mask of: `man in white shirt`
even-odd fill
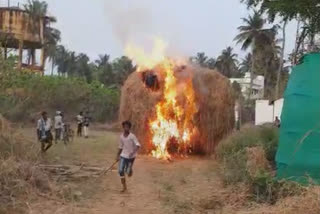
[[[119,150],[117,156],[117,160],[119,160],[119,172],[123,188],[121,192],[125,192],[127,189],[125,174],[126,174],[130,177],[132,176],[133,172],[133,165],[138,151],[141,146],[135,135],[132,133],[130,131],[132,125],[130,121],[126,121],[122,123],[123,128],[123,132],[120,137],[119,146]]]
[[[46,152],[52,145],[52,140],[53,138],[51,132],[51,127],[52,127],[50,118],[47,117],[47,112],[42,112],[42,116],[41,117],[38,121],[37,126],[37,132],[38,138],[41,143],[41,148],[42,152]],[[47,146],[44,145],[48,144],[47,145]]]
[[[80,137],[82,136],[82,130],[84,117],[83,116],[83,112],[80,112],[78,116],[77,114],[77,125],[78,123],[77,131],[77,136]]]
[[[57,111],[55,116],[54,119],[55,136],[55,141],[56,145],[59,139],[60,140],[62,136],[61,137],[62,133],[63,125],[61,112],[59,111]]]

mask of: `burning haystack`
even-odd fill
[[[165,59],[156,65],[151,69],[140,68],[135,72],[129,76],[122,89],[120,112],[120,121],[129,120],[133,123],[133,130],[143,145],[143,150],[157,158],[168,159],[173,156],[179,155],[186,155],[190,153],[204,153],[209,154],[213,152],[215,147],[222,138],[231,131],[234,125],[234,101],[231,88],[228,79],[216,71],[179,63],[173,60]]]

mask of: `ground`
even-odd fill
[[[128,192],[124,194],[120,193],[121,185],[116,167],[101,178],[90,178],[78,181],[62,183],[60,181],[60,186],[70,186],[72,193],[66,196],[65,200],[48,199],[32,203],[29,207],[31,213],[42,214],[63,213],[113,214],[122,213],[151,213],[155,214],[186,213],[214,213],[209,211],[215,209],[220,209],[221,205],[219,201],[207,208],[206,202],[214,196],[215,188],[221,185],[217,177],[217,167],[215,161],[201,157],[190,157],[186,159],[170,162],[157,160],[149,156],[144,155],[140,155],[135,162],[133,177],[128,180]],[[72,164],[77,165],[84,164],[89,166],[108,167],[114,162],[116,154],[117,148],[118,133],[102,131],[93,131],[92,135],[89,139],[75,138],[74,142],[67,146],[60,143],[56,145],[43,157],[41,162],[47,164]],[[77,197],[73,197],[73,193],[77,193]],[[29,129],[28,133],[33,133]]]
[[[105,175],[99,178],[91,177],[68,181],[61,181],[53,188],[60,194],[43,194],[40,199],[26,202],[29,209],[28,213],[37,214],[123,214],[131,213],[140,214],[197,214],[262,213],[253,211],[257,205],[252,204],[247,200],[243,190],[223,186],[218,174],[221,169],[213,158],[191,157],[171,162],[161,161],[146,155],[140,155],[135,163],[133,177],[128,180],[128,193],[120,193],[121,185],[116,167]],[[119,133],[95,130],[89,139],[77,138],[70,145],[65,146],[61,143],[56,145],[41,158],[41,164],[83,165],[107,168],[114,162],[117,149],[117,142]],[[279,213],[277,212],[262,212],[266,213]],[[32,133],[29,129],[28,133]]]

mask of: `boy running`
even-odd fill
[[[133,166],[137,153],[137,152],[141,146],[136,137],[133,133],[130,132],[131,127],[132,125],[130,121],[126,121],[122,123],[123,130],[123,134],[120,135],[119,150],[117,156],[117,160],[119,160],[119,172],[123,188],[121,192],[125,192],[127,189],[125,174],[127,174],[129,178],[130,177],[132,176],[133,172]]]

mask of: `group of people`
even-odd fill
[[[68,138],[68,134],[70,130],[70,126],[64,122],[64,116],[63,112],[59,111],[56,111],[56,115],[54,116],[54,120],[53,125],[51,120],[48,116],[47,112],[42,112],[41,117],[38,121],[37,124],[37,135],[38,139],[41,143],[41,152],[45,152],[52,146],[53,136],[51,131],[54,127],[54,131],[55,135],[54,138],[56,145],[59,141],[63,141],[66,145],[66,139]],[[88,111],[84,117],[82,112],[79,112],[81,113],[77,116],[78,128],[78,136],[82,136],[82,130],[83,126],[84,128],[85,137],[88,138],[89,134],[89,127],[90,119]]]
[[[141,146],[135,135],[131,131],[131,127],[132,125],[130,121],[124,121],[122,124],[123,129],[123,133],[120,135],[119,148],[118,152],[116,156],[116,161],[120,163],[118,168],[122,186],[122,191],[120,192],[125,192],[127,189],[126,179],[126,175],[130,178],[133,174],[133,166],[137,153]],[[51,120],[48,116],[47,112],[42,112],[41,117],[38,121],[37,126],[37,131],[38,139],[41,143],[41,151],[46,152],[52,145],[53,137],[51,132],[52,126]],[[54,118],[55,140],[56,143],[62,139],[65,124],[64,123],[64,117],[63,112],[57,111]],[[85,137],[88,137],[90,118],[86,112],[86,116],[83,116],[83,112],[80,112],[77,116],[77,120],[78,128],[77,132],[78,136],[82,136],[82,129],[84,129],[84,133]]]

